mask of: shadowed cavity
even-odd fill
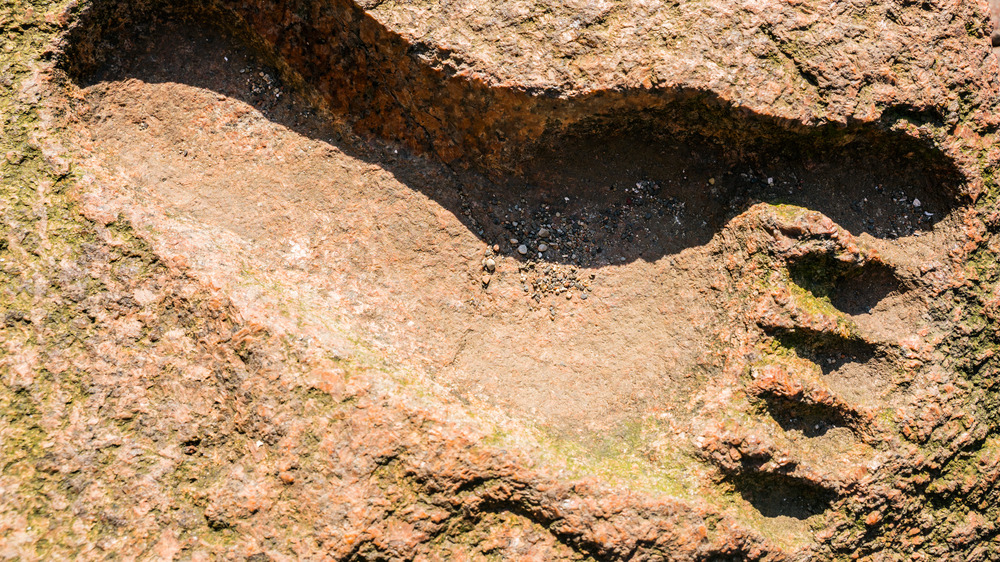
[[[782,474],[762,472],[749,472],[730,476],[728,479],[745,500],[755,507],[763,516],[768,518],[787,517],[803,520],[827,510],[836,498],[836,493],[803,479]]]
[[[289,112],[276,98],[243,88],[219,92],[252,105],[275,122],[385,167],[414,190],[421,191],[457,215],[471,232],[513,258],[596,267],[642,259],[652,261],[707,242],[727,221],[756,202],[787,203],[821,211],[850,231],[891,239],[928,230],[959,203],[960,175],[942,154],[908,137],[887,132],[878,124],[811,127],[735,107],[710,92],[681,88],[605,91],[563,99],[550,92],[532,92],[489,86],[481,81],[456,77],[426,61],[445,56],[426,45],[409,44],[348,1],[251,3],[217,1],[178,4],[97,2],[82,26],[72,32],[62,66],[82,85],[133,78],[152,83],[174,82],[218,90],[221,60],[202,61],[197,54],[230,35],[247,44],[312,105]],[[325,124],[325,112],[346,120],[362,137],[390,142],[381,150],[356,150]],[[459,188],[447,193],[420,180],[427,166],[407,154],[432,154]],[[387,150],[395,146],[408,148],[401,157]]]

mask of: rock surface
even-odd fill
[[[997,61],[991,54],[985,4],[754,2],[401,2],[325,0],[60,1],[0,1],[0,278],[0,556],[13,559],[290,560],[294,559],[993,560],[1000,556],[997,522],[1000,390],[997,386]]]

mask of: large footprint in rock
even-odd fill
[[[898,318],[889,323],[880,304],[914,284],[867,242],[920,246],[955,208],[959,181],[945,157],[913,140],[873,125],[805,132],[773,117],[750,113],[707,92],[623,90],[562,100],[441,73],[399,38],[348,2],[331,2],[326,35],[300,21],[278,34],[266,16],[234,3],[220,13],[240,35],[274,48],[261,56],[210,28],[175,23],[154,27],[129,56],[110,48],[110,63],[98,67],[100,34],[79,30],[67,64],[82,87],[78,144],[93,150],[88,172],[181,221],[176,231],[201,245],[192,262],[257,267],[301,308],[333,325],[341,320],[412,366],[425,370],[463,399],[497,405],[511,415],[599,445],[618,442],[638,422],[653,417],[676,430],[664,438],[680,449],[696,431],[696,445],[763,514],[808,518],[851,489],[876,456],[884,431],[879,422],[903,368]],[[698,400],[707,387],[731,401]],[[936,259],[943,244],[931,240],[924,255]],[[212,245],[233,238],[240,252]]]

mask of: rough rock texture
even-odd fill
[[[5,0],[0,4],[0,218],[0,555],[13,559],[337,559],[992,560],[1000,558],[997,480],[1000,476],[996,316],[998,312],[996,142],[997,62],[989,53],[985,6],[970,3],[644,2],[349,2],[336,0],[148,2]],[[536,428],[532,411],[504,402],[510,373],[525,371],[508,356],[468,342],[480,360],[447,372],[434,357],[410,361],[407,342],[461,322],[506,322],[497,339],[537,336],[539,353],[556,348],[540,335],[593,324],[595,335],[660,314],[679,324],[678,310],[707,310],[658,346],[613,336],[571,347],[591,369],[595,348],[625,347],[639,364],[672,352],[691,372],[644,379],[650,394],[581,418],[558,408]],[[302,294],[345,290],[315,247],[289,249],[281,236],[303,226],[317,168],[337,187],[370,173],[375,199],[332,188],[334,202],[361,210],[332,216],[360,241],[338,237],[336,246],[366,248],[367,240],[448,233],[456,259],[432,255],[413,302],[393,309],[403,283],[426,268],[391,243],[347,268],[377,288],[343,305]],[[267,184],[233,192],[229,177],[251,165],[287,200],[259,212],[262,223],[281,213],[287,220],[256,230],[219,196],[215,217],[189,202],[217,191],[247,199]],[[209,53],[237,57],[251,78],[216,82],[179,62],[215,47],[196,26],[243,46]],[[369,224],[363,216],[407,216],[412,209],[432,209],[439,224]],[[611,420],[571,439],[546,437],[594,418]],[[478,301],[468,318],[420,311]],[[241,267],[274,273],[249,293]],[[283,169],[284,160],[311,162],[323,156],[330,165]],[[582,380],[546,378],[566,365],[536,372],[549,386]],[[610,430],[616,453],[594,452],[608,444],[593,435]],[[483,399],[468,389],[493,377]],[[612,386],[617,367],[593,375]],[[547,254],[542,243],[578,251]],[[557,207],[565,194],[584,203]]]
[[[887,130],[903,129],[911,135],[891,135],[876,142],[886,144],[921,136],[933,137],[953,162],[961,162],[970,174],[970,192],[978,190],[981,163],[968,158],[993,117],[973,113],[992,92],[982,66],[989,51],[969,38],[979,36],[983,26],[962,23],[975,17],[969,12],[936,14],[917,5],[846,6],[684,3],[592,4],[406,4],[378,3],[367,12],[349,2],[198,2],[170,5],[168,10],[189,17],[218,18],[246,35],[333,112],[349,115],[357,129],[434,152],[448,163],[460,158],[496,168],[542,137],[574,130],[577,122],[612,118],[613,126],[663,127],[671,134],[701,133],[752,151],[769,135],[781,139],[789,129],[812,138],[822,131],[842,143],[858,135],[887,136]],[[154,9],[145,3],[98,2],[69,51],[74,67],[104,60],[101,42],[128,31],[129,22],[144,21]],[[847,125],[848,130],[835,133],[823,123]],[[937,73],[923,69],[934,62]]]

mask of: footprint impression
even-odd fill
[[[252,258],[290,293],[317,295],[296,305],[345,323],[439,380],[464,400],[481,401],[583,443],[622,442],[636,422],[662,420],[655,438],[690,451],[714,464],[738,493],[765,516],[811,517],[851,490],[876,461],[886,431],[881,421],[908,375],[906,352],[924,321],[919,301],[928,264],[945,256],[960,182],[946,158],[916,141],[872,125],[809,130],[773,117],[747,112],[708,92],[683,89],[602,92],[565,98],[535,95],[446,74],[350,2],[329,2],[334,8],[275,37],[271,24],[283,18],[237,6],[219,13],[187,7],[182,22],[138,12],[142,26],[115,20],[117,2],[94,2],[98,17],[74,33],[64,66],[81,87],[77,143],[91,152],[88,172],[186,220],[183,232],[198,240],[237,238]],[[105,40],[118,28],[134,30],[127,49]],[[235,260],[233,253],[216,252],[199,261]],[[653,471],[661,469],[651,453],[644,458]]]

